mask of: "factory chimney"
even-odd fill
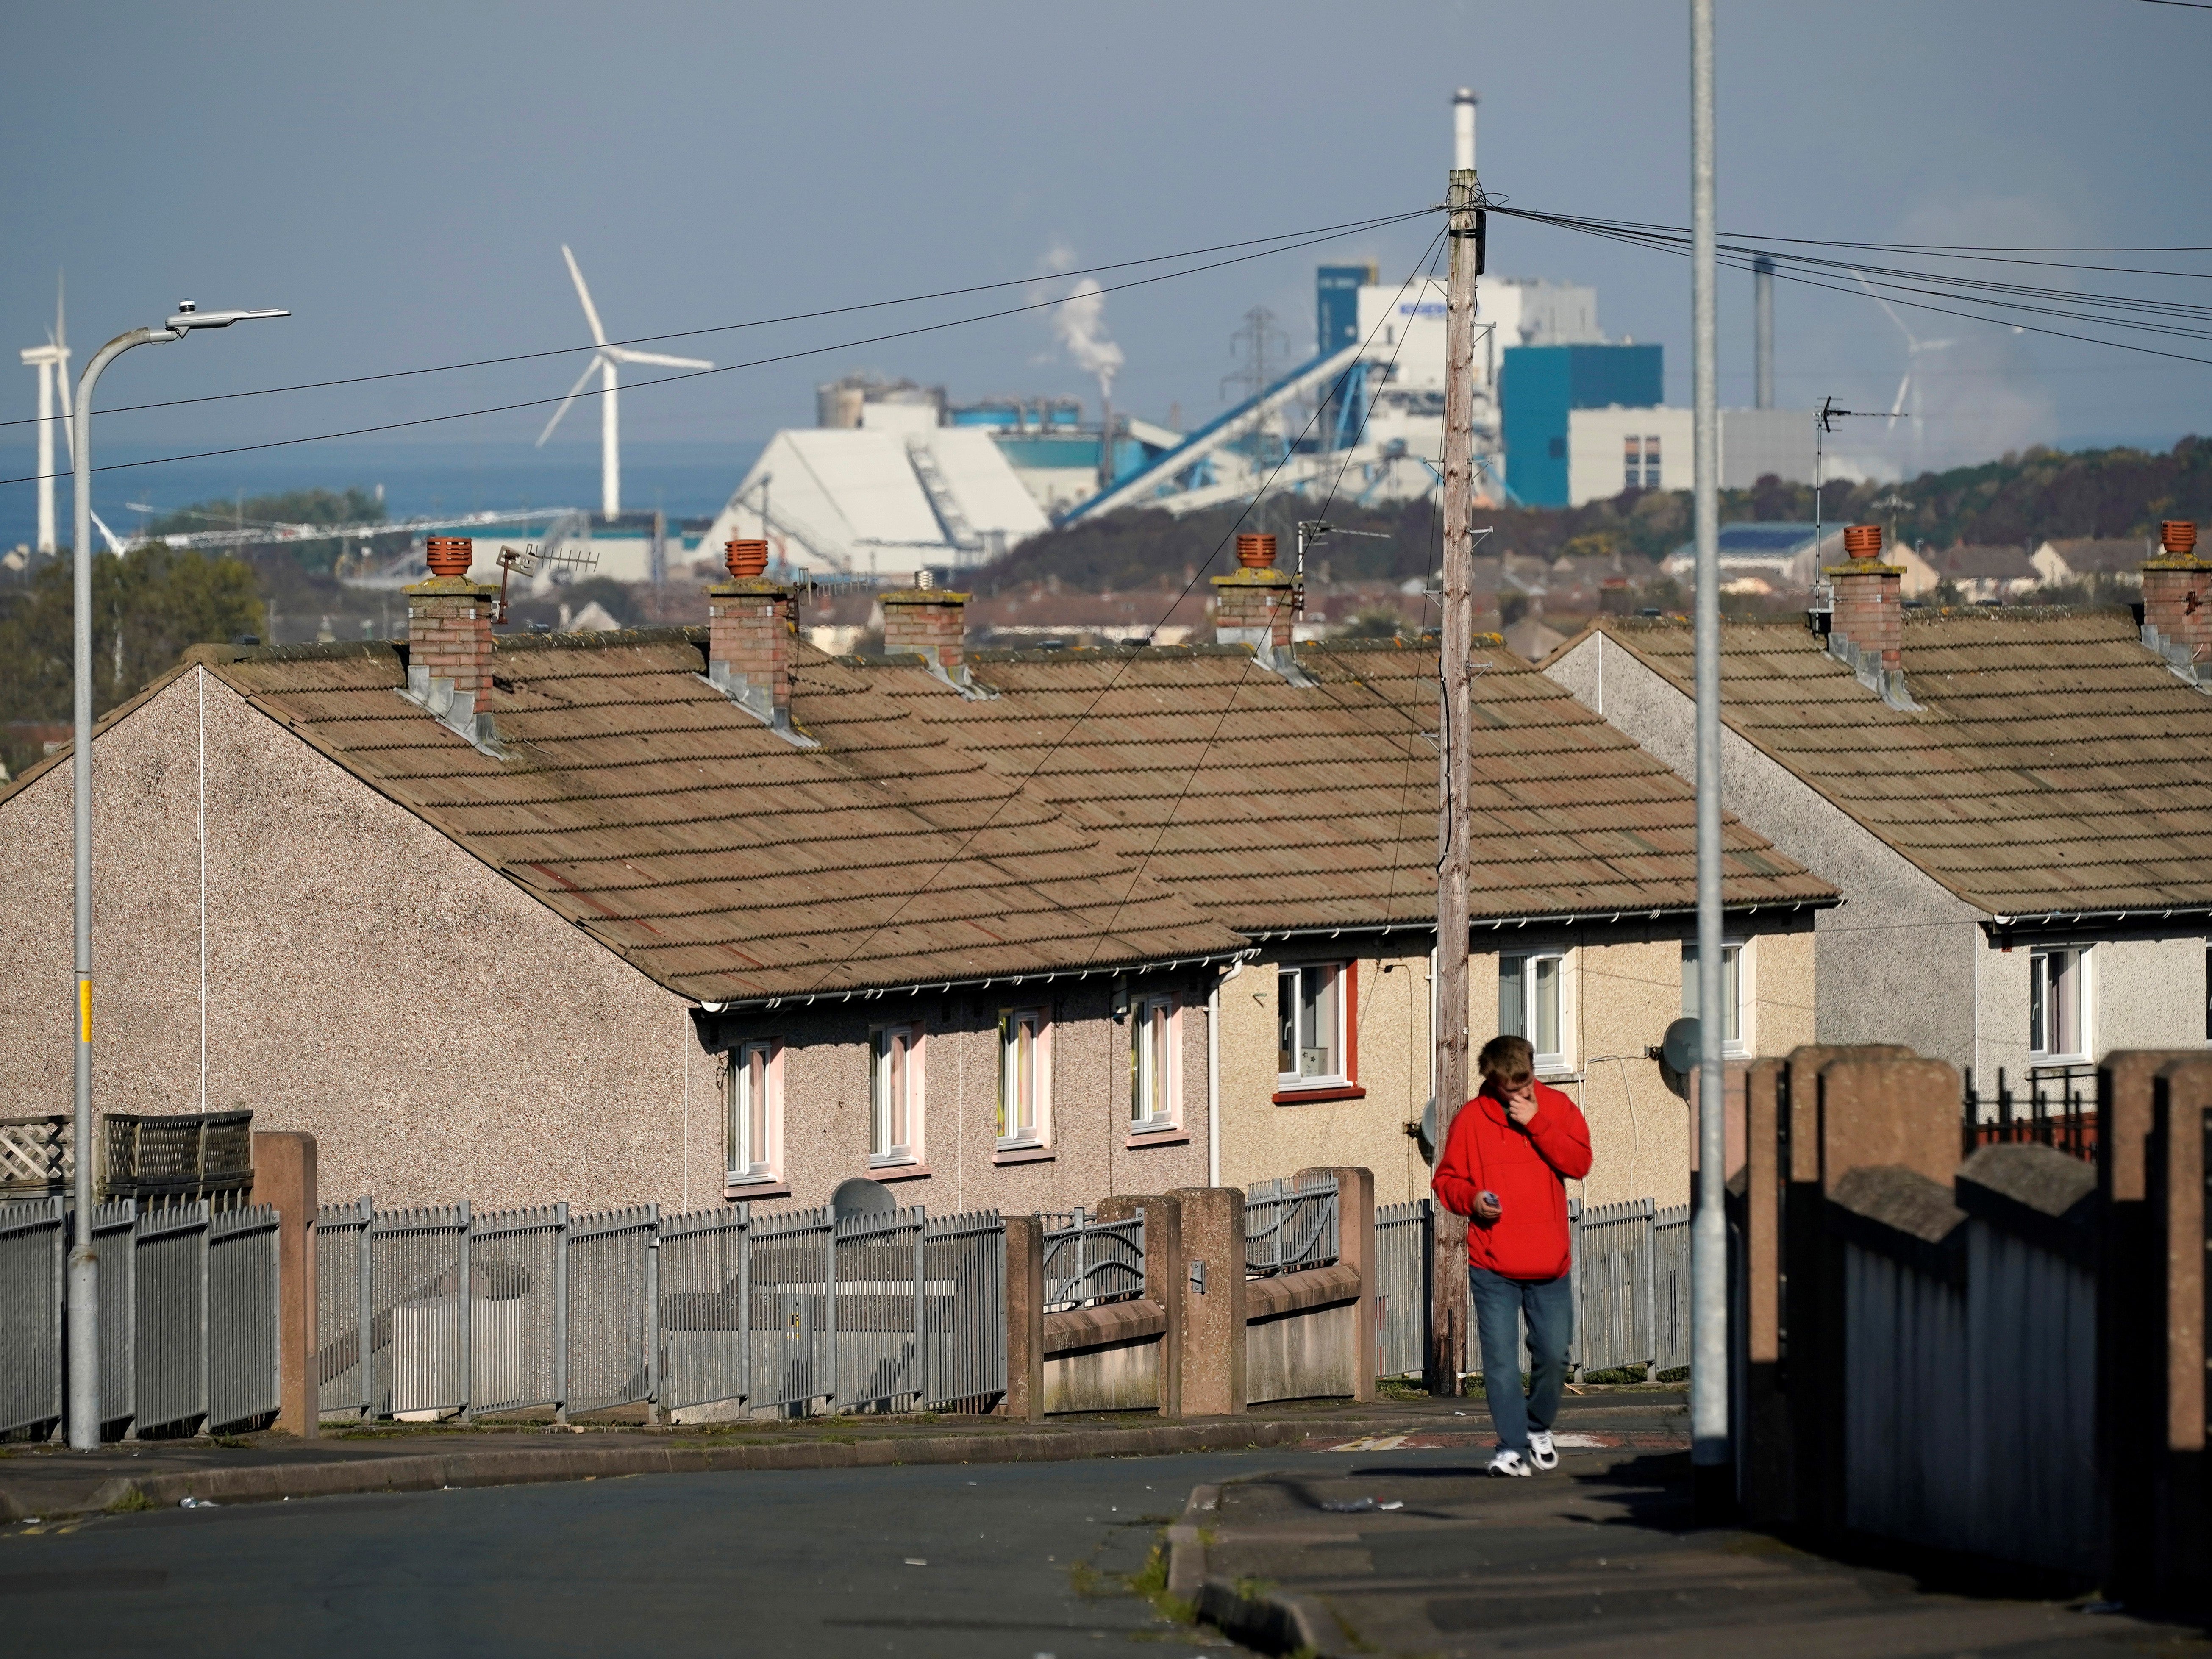
[[[1761,254],[1753,260],[1755,294],[1755,407],[1762,410],[1773,408],[1773,295],[1774,266],[1771,258]]]
[[[1471,88],[1462,88],[1456,92],[1454,101],[1455,149],[1454,167],[1459,171],[1475,168],[1475,126],[1478,100]]]

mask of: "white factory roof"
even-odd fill
[[[896,574],[918,565],[957,567],[981,562],[1025,537],[1048,530],[1050,522],[985,430],[933,427],[910,432],[865,428],[786,428],[771,440],[702,540],[710,550],[735,537],[761,535],[763,479],[770,532],[793,562],[826,571]]]

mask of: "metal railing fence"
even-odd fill
[[[1045,1309],[1048,1313],[1131,1298],[1143,1294],[1146,1272],[1143,1216],[1139,1214],[1119,1222],[1099,1222],[1080,1208],[1043,1218],[1042,1248]]]
[[[90,1228],[100,1264],[97,1314],[102,1433],[111,1438],[260,1426],[274,1418],[279,1406],[279,1288],[276,1211],[267,1206],[215,1210],[203,1199],[150,1210],[126,1199],[94,1206]],[[0,1435],[45,1434],[59,1429],[66,1385],[63,1287],[72,1212],[63,1198],[0,1205]]]
[[[930,1220],[920,1208],[837,1219],[823,1208],[756,1217],[743,1205],[664,1218],[651,1204],[574,1217],[563,1204],[475,1215],[467,1204],[380,1211],[366,1200],[322,1209],[318,1220],[318,1392],[325,1415],[436,1416],[552,1407],[558,1416],[647,1402],[657,1413],[730,1404],[752,1412],[967,1405],[982,1410],[1005,1391],[1004,1223],[994,1212]]]
[[[1650,1198],[1586,1210],[1569,1200],[1571,1296],[1577,1316],[1568,1359],[1577,1381],[1592,1373],[1640,1371],[1647,1381],[1689,1364],[1689,1206],[1660,1209]],[[1433,1200],[1425,1198],[1376,1212],[1376,1291],[1382,1301],[1378,1374],[1388,1376],[1415,1376],[1424,1369],[1428,1328],[1429,1275],[1434,1221]],[[1470,1343],[1470,1370],[1480,1370],[1479,1352]],[[1471,1305],[1467,1328],[1475,1329]]]
[[[2083,1065],[2033,1068],[2024,1091],[2008,1079],[2006,1068],[1997,1067],[1995,1091],[1983,1093],[1971,1067],[1965,1072],[1962,1097],[1962,1159],[1984,1146],[1997,1144],[2039,1144],[2086,1161],[2095,1161],[2099,1138],[2098,1075],[2095,1066]]]
[[[1245,1208],[1246,1277],[1261,1277],[1329,1265],[1339,1258],[1339,1190],[1335,1176],[1287,1177],[1255,1182],[1248,1191]]]

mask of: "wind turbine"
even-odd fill
[[[38,377],[37,410],[38,439],[37,551],[50,555],[57,550],[55,522],[54,408],[57,386],[64,439],[73,463],[74,452],[68,367],[71,353],[66,343],[64,279],[58,274],[56,322],[45,345],[21,350],[21,362],[33,368]]]
[[[561,250],[598,349],[574,385],[556,410],[536,443],[542,447],[596,371],[602,383],[602,513],[611,520],[619,514],[620,477],[617,394],[619,364],[627,363],[703,370],[714,367],[709,362],[636,350],[608,343],[602,323],[571,250],[564,244]]]
[[[1914,466],[1921,466],[1925,449],[1918,364],[1921,353],[1939,351],[1956,344],[1955,339],[1922,340],[1916,337],[1893,307],[1854,269],[1850,273],[1869,296],[1874,298],[1904,336],[1907,349],[1907,365],[1893,403],[1885,430],[1893,433],[1899,416],[1905,412],[1909,396],[1911,405],[1910,416]]]

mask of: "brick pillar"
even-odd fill
[[[252,1138],[252,1203],[276,1206],[278,1215],[280,1407],[276,1428],[306,1439],[319,1433],[318,1305],[314,1224],[319,1206],[316,1140],[311,1133],[255,1132]]]
[[[1791,1438],[1788,1405],[1780,1375],[1784,1273],[1782,1226],[1786,1174],[1779,1109],[1786,1060],[1763,1058],[1750,1064],[1745,1079],[1745,1146],[1742,1244],[1740,1257],[1745,1276],[1745,1328],[1734,1338],[1743,1346],[1745,1365],[1745,1420],[1735,1427],[1744,1510],[1753,1525],[1786,1525],[1793,1517]]]
[[[998,1413],[1019,1421],[1041,1422],[1045,1416],[1043,1309],[1045,1297],[1041,1219],[1033,1214],[1005,1216],[1006,1253],[1005,1289],[1007,1324],[1007,1389]]]
[[[2161,550],[2142,566],[2144,601],[2142,629],[2142,643],[2164,657],[2178,671],[2202,684],[2212,684],[2212,565],[2195,555],[2196,526],[2191,521],[2166,521],[2161,526]]]
[[[1299,1181],[1333,1176],[1337,1180],[1340,1197],[1339,1262],[1359,1273],[1361,1289],[1355,1313],[1356,1352],[1353,1370],[1355,1401],[1371,1402],[1376,1398],[1379,1341],[1376,1268],[1373,1171],[1358,1166],[1312,1168],[1298,1171]]]
[[[791,589],[763,574],[715,584],[708,589],[709,624],[707,678],[729,698],[776,730],[790,730]]]
[[[2142,1360],[2154,1368],[2160,1410],[2133,1425],[2138,1455],[2146,1452],[2155,1460],[2151,1495],[2154,1534],[2148,1577],[2152,1601],[2199,1613],[2212,1605],[2206,1565],[2212,1558],[2212,1473],[2208,1468],[2208,1279],[2207,1139],[2212,1137],[2212,1060],[2200,1057],[2167,1064],[2154,1079],[2152,1126],[2146,1175],[2152,1213],[2154,1252],[2141,1264],[2161,1287],[2163,1305],[2147,1337]]]
[[[1179,1201],[1183,1262],[1181,1398],[1183,1412],[1191,1416],[1237,1415],[1246,1412],[1246,1309],[1244,1192],[1233,1188],[1188,1188],[1169,1194]]]
[[[964,658],[964,609],[969,596],[966,593],[920,586],[884,593],[880,597],[884,616],[884,653],[912,653],[922,656],[931,667],[951,678],[957,678]]]
[[[498,591],[467,579],[472,544],[465,538],[433,538],[427,545],[431,579],[404,589],[409,606],[407,694],[456,731],[474,739],[477,730],[477,706],[492,684],[493,628]]]
[[[1878,689],[1887,690],[1895,676],[1901,685],[1902,589],[1903,568],[1881,561],[1881,529],[1873,526],[1852,526],[1845,530],[1846,562],[1821,571],[1831,583],[1833,597],[1829,633],[1831,652],[1843,656]]]
[[[2163,1273],[2157,1267],[2164,1249],[2149,1190],[2148,1165],[2157,1079],[2168,1065],[2202,1058],[2201,1050],[2115,1051],[2100,1066],[2098,1083],[2098,1168],[2102,1213],[2098,1267],[2098,1460],[2106,1510],[2104,1585],[2114,1597],[2139,1600],[2148,1590],[2156,1547],[2155,1505],[2159,1465],[2143,1451],[2145,1425],[2160,1421],[2163,1409],[2162,1373],[2149,1354],[2165,1316]]]
[[[1247,646],[1272,667],[1286,667],[1291,662],[1297,584],[1291,576],[1273,568],[1276,554],[1274,537],[1247,533],[1237,536],[1238,571],[1211,579],[1216,592],[1214,629],[1215,643]]]
[[[1101,1200],[1095,1212],[1098,1219],[1113,1223],[1141,1213],[1145,1225],[1145,1297],[1160,1306],[1167,1318],[1159,1355],[1159,1413],[1165,1419],[1182,1416],[1183,1334],[1188,1316],[1182,1304],[1188,1290],[1181,1232],[1181,1207],[1173,1195],[1112,1196]]]

